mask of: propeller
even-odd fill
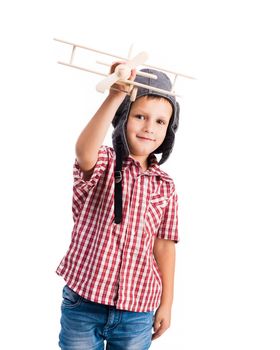
[[[125,80],[129,78],[131,74],[131,70],[144,63],[148,58],[148,54],[145,52],[140,52],[140,53],[136,55],[133,59],[129,60],[125,63],[122,63],[118,65],[115,69],[115,71],[104,79],[99,82],[96,87],[97,91],[100,92],[104,93],[106,89],[108,89],[115,83],[119,80]]]

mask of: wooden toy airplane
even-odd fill
[[[53,40],[72,46],[72,51],[69,63],[58,61],[59,64],[82,70],[99,75],[104,76],[104,77],[96,86],[97,91],[104,93],[108,89],[115,83],[118,82],[129,85],[129,92],[126,93],[130,95],[131,102],[135,100],[137,93],[137,87],[143,87],[156,92],[159,92],[174,96],[180,96],[175,94],[174,90],[175,83],[178,76],[190,79],[196,79],[187,75],[158,67],[144,64],[148,58],[148,54],[145,52],[141,52],[131,59],[131,53],[132,49],[131,47],[127,58],[91,48],[81,45],[55,38]],[[73,64],[75,52],[77,48],[92,51],[99,54],[112,57],[126,63],[121,63],[116,67],[114,72],[110,74],[105,74],[97,71]],[[173,75],[174,79],[172,85],[172,91],[160,89],[133,81],[129,80],[131,70],[136,68],[138,65],[162,71]],[[136,75],[146,76],[153,79],[157,79],[156,75],[140,71],[136,71]],[[96,63],[108,66],[112,65],[97,60]]]

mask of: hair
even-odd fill
[[[168,99],[162,96],[161,96],[154,94],[151,94],[147,95],[141,96],[138,98],[142,97],[146,97],[148,99],[153,99],[164,100],[168,102],[172,105]]]
[[[163,96],[158,95],[154,94],[147,94],[149,95],[144,95],[137,98],[142,98],[142,97],[153,100],[157,100],[162,101],[162,100],[166,101],[171,105],[172,109],[173,112],[173,107],[171,102],[166,98]],[[171,118],[169,122],[171,121],[172,117],[171,115]],[[130,108],[131,110],[131,107]],[[172,114],[173,116],[173,113]]]

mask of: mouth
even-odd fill
[[[137,138],[139,138],[143,140],[150,141],[155,141],[155,139],[152,139],[144,137],[137,136]]]

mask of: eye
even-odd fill
[[[146,117],[140,114],[139,114],[135,116],[137,119],[144,120],[145,118]]]
[[[165,125],[166,124],[165,121],[160,119],[159,121],[158,119],[158,123],[161,125]]]

